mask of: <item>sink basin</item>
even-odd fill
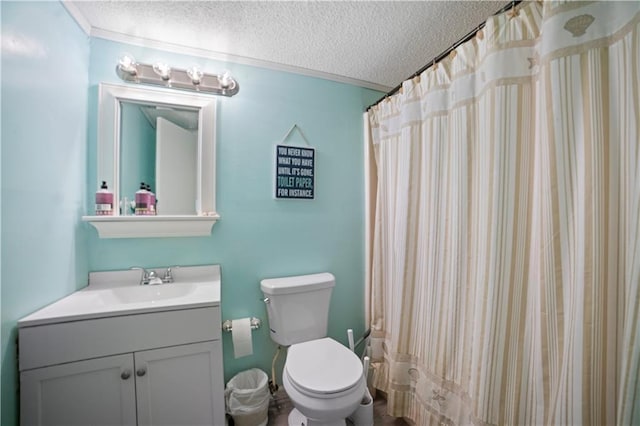
[[[149,285],[139,285],[140,272],[128,270],[123,271],[91,272],[88,286],[20,320],[18,326],[23,327],[61,322],[65,322],[121,315],[216,306],[220,305],[220,265],[203,266],[185,267],[173,270],[174,282],[169,284]]]
[[[194,292],[197,287],[196,283],[184,283],[180,284],[172,283],[173,284],[151,285],[139,285],[135,287],[118,287],[107,289],[101,292],[98,297],[106,304],[155,303],[172,299],[184,297]]]

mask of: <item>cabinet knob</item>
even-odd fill
[[[140,368],[136,371],[136,375],[140,377],[144,376],[146,373],[146,369],[144,368]]]
[[[127,380],[131,375],[131,371],[127,369],[121,373],[121,377],[123,380]]]

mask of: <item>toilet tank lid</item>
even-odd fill
[[[264,294],[272,295],[294,293],[316,290],[333,287],[335,286],[335,277],[330,273],[321,273],[277,278],[265,279],[261,281],[261,289]]]

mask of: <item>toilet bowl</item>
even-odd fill
[[[283,373],[283,383],[286,391],[296,409],[289,415],[289,425],[322,426],[345,426],[345,419],[358,408],[366,389],[366,385],[362,372],[362,365],[356,355],[341,344],[330,338],[324,338],[292,345],[289,349]]]

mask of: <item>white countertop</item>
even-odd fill
[[[220,265],[200,266],[173,268],[174,283],[151,285],[139,285],[141,272],[136,270],[96,272],[90,273],[88,286],[19,320],[18,327],[25,327],[98,318],[154,312],[216,306],[220,306]],[[149,268],[156,271],[159,276],[163,276],[165,268]]]

